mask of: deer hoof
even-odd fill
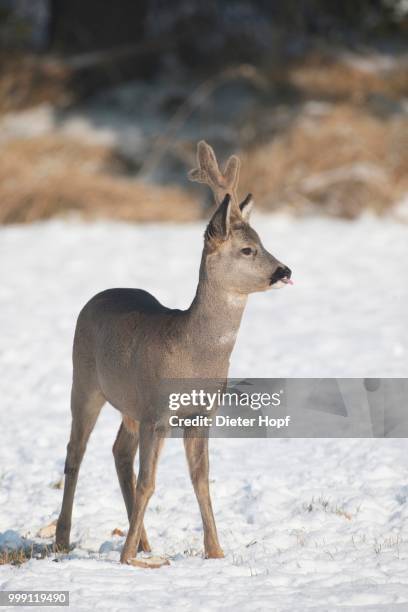
[[[151,548],[149,543],[148,542],[140,541],[138,548],[138,552],[142,552],[149,553],[151,552]]]
[[[205,557],[208,559],[224,558],[225,556],[223,550],[220,548],[217,548],[207,551]]]
[[[140,558],[132,558],[127,561],[127,564],[131,565],[135,567],[154,569],[157,569],[161,567],[166,565],[170,565],[168,559],[160,557],[150,556],[152,557]]]

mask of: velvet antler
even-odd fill
[[[202,183],[208,184],[213,192],[217,207],[223,201],[226,194],[230,194],[233,206],[238,207],[238,200],[236,191],[239,177],[240,161],[238,157],[234,155],[230,156],[225,165],[223,173],[220,171],[214,151],[210,145],[202,140],[197,144],[197,168],[191,170],[188,174],[190,180]]]

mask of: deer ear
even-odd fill
[[[247,196],[239,205],[242,217],[244,221],[248,221],[250,217],[254,203],[253,199],[252,194],[248,194]]]
[[[228,238],[230,231],[230,226],[231,204],[232,203],[231,196],[227,194],[213,215],[207,227],[205,234],[205,238],[208,240],[214,239],[224,241]]]

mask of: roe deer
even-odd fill
[[[208,183],[213,190],[218,206],[206,228],[197,291],[190,307],[184,311],[170,309],[160,304],[151,294],[139,289],[111,289],[99,293],[88,302],[79,314],[75,333],[73,351],[73,380],[71,397],[72,425],[65,466],[65,485],[61,512],[57,523],[56,544],[59,549],[68,549],[73,501],[80,466],[88,440],[103,404],[107,401],[122,413],[122,421],[113,449],[117,472],[129,519],[129,529],[121,555],[121,562],[126,563],[136,556],[137,550],[151,551],[143,524],[146,507],[154,491],[156,470],[169,416],[166,407],[158,408],[157,390],[161,379],[227,378],[230,358],[249,293],[281,287],[290,282],[291,271],[268,252],[248,222],[252,204],[251,194],[238,204],[236,193],[239,165],[238,157],[229,158],[223,174],[219,171],[214,152],[205,142],[198,144],[198,168],[190,173],[190,179]],[[224,557],[218,540],[209,491],[208,435],[198,427],[184,433],[185,450],[191,478],[203,520],[205,557],[210,558]],[[139,473],[136,481],[132,464],[139,444],[140,448]]]

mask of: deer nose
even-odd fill
[[[273,275],[274,282],[286,277],[289,278],[291,277],[291,270],[286,266],[278,266]]]
[[[286,278],[290,279],[291,277],[292,272],[290,268],[286,266],[283,266],[282,268],[283,272],[281,278]]]
[[[272,285],[273,284],[285,278],[290,279],[292,273],[290,269],[286,266],[282,265],[279,265],[276,269],[271,278],[270,284]]]

